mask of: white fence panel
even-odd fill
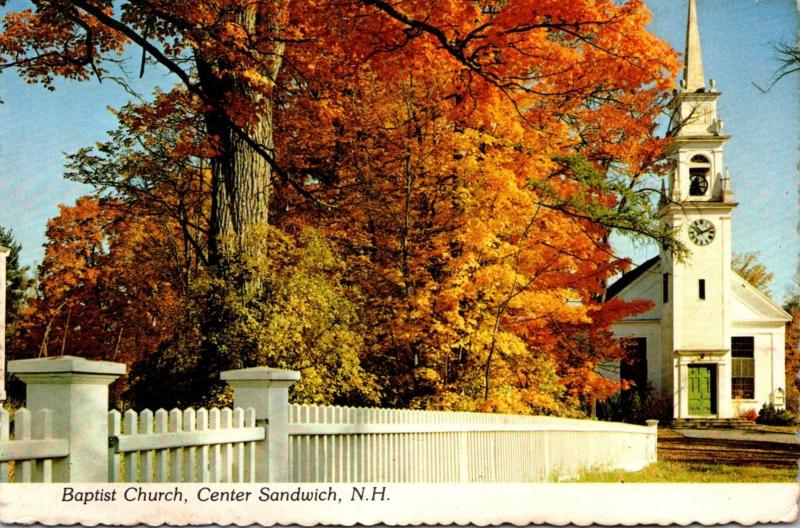
[[[0,482],[41,482],[48,483],[52,482],[52,460],[68,456],[69,452],[68,442],[64,439],[53,438],[52,427],[52,412],[46,408],[33,413],[24,408],[16,410],[13,422],[7,409],[0,408]]]
[[[574,477],[584,470],[598,468],[638,469],[655,461],[656,428],[625,424],[546,417],[472,413],[353,408],[326,406],[291,405],[289,416],[290,451],[289,456],[290,480],[297,482],[536,482]]]
[[[182,411],[178,409],[136,412],[131,410],[126,411],[123,418],[117,410],[108,413],[110,442],[109,455],[109,482],[255,482],[254,451],[256,442],[265,441],[265,428],[256,425],[255,409],[188,409]]]

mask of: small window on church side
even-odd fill
[[[704,300],[706,297],[705,279],[699,279],[698,288],[699,288],[698,295],[699,293],[699,298]]]
[[[669,303],[669,273],[664,273],[662,277],[662,303]]]
[[[732,365],[732,397],[735,399],[754,399],[754,337],[748,336],[746,337],[731,337],[731,343]]]

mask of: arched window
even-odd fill
[[[709,176],[711,164],[708,158],[703,155],[697,154],[690,159],[689,175],[690,183],[689,192],[690,196],[704,196],[708,190],[709,184]]]

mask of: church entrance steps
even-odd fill
[[[724,428],[733,429],[748,428],[754,425],[752,421],[741,418],[731,418],[699,417],[697,418],[691,418],[673,419],[671,426],[676,429],[705,429]]]

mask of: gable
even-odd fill
[[[607,289],[606,299],[617,298],[627,301],[649,300],[654,308],[644,313],[625,318],[626,321],[659,319],[661,315],[661,299],[662,295],[661,284],[662,269],[659,256],[650,259],[622,276]]]
[[[654,306],[650,311],[624,320],[649,320],[661,318],[661,265],[659,257],[653,257],[630,272],[625,274],[609,287],[607,291],[607,299],[618,297],[626,301],[643,300],[649,300]],[[775,325],[781,325],[791,320],[791,316],[771,299],[734,272],[731,275],[732,303],[732,321],[736,323],[763,323]]]
[[[732,318],[734,322],[770,322],[782,324],[791,320],[791,316],[771,299],[734,272],[731,279],[732,299]]]

